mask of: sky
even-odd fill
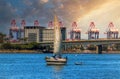
[[[45,26],[47,27],[49,21],[53,20],[54,12],[55,11],[58,16],[60,21],[62,21],[65,27],[67,27],[68,32],[71,28],[72,22],[77,22],[78,26],[78,28],[82,30],[82,39],[87,38],[87,34],[85,34],[89,28],[90,22],[94,22],[96,26],[96,28],[100,30],[100,38],[103,38],[107,36],[104,33],[106,30],[110,22],[113,22],[114,26],[120,31],[120,0],[0,0],[0,32],[2,32],[8,34],[9,31],[8,31],[11,25],[10,24],[11,20],[14,19],[16,20],[17,26],[21,27],[20,26],[21,21],[23,18],[26,22],[26,25],[31,26],[32,26],[35,19],[39,20],[41,26]],[[66,34],[70,35],[68,33]],[[69,38],[68,36],[67,38]]]

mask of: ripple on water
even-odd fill
[[[120,54],[104,54],[100,55],[96,54],[66,54],[64,55],[68,57],[68,61],[67,65],[63,66],[47,66],[44,59],[47,56],[51,56],[51,54],[0,54],[0,79],[120,79],[119,74],[120,76]],[[81,62],[84,64],[80,65],[75,65],[75,62]]]

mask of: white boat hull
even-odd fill
[[[46,57],[46,61],[47,65],[63,65],[67,64],[67,58],[56,58],[50,57]]]

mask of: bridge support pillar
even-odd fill
[[[102,45],[97,45],[96,48],[96,53],[101,54],[102,54]]]
[[[65,48],[63,48],[65,52],[67,49],[67,45],[62,46]]]

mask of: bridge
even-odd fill
[[[62,41],[62,49],[63,47],[65,51],[67,48],[68,47],[75,45],[96,45],[96,53],[97,53],[101,54],[102,52],[102,45],[109,44],[115,44],[120,43],[120,39],[94,39],[90,40],[76,40],[72,41],[74,40],[70,41]],[[53,42],[40,42],[41,45],[45,46],[49,45],[53,45]]]

